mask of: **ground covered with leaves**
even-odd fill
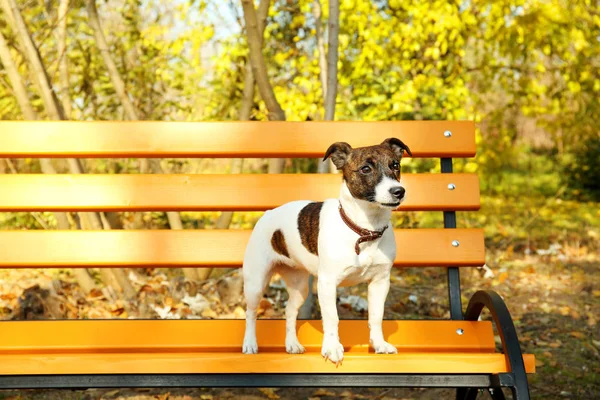
[[[478,289],[494,289],[504,297],[515,320],[523,350],[537,356],[537,374],[530,376],[532,398],[555,399],[590,399],[600,397],[600,286],[599,261],[595,254],[577,255],[580,250],[556,246],[530,255],[503,252],[488,254],[489,264],[483,269],[462,269],[463,305]],[[130,270],[130,276],[139,292],[136,301],[111,300],[110,294],[100,290],[85,296],[74,282],[69,270],[2,270],[0,274],[0,311],[2,319],[75,318],[244,318],[244,308],[238,271],[233,271],[199,285],[191,284],[165,270]],[[452,398],[453,390],[391,389],[217,389],[158,390],[14,391],[0,392],[0,399],[179,399],[224,399],[235,398],[258,399],[344,398],[351,399],[415,399]],[[437,268],[419,269],[396,269],[392,278],[392,288],[386,304],[386,318],[449,318],[444,270]],[[342,319],[366,318],[366,284],[339,290],[339,312]],[[260,307],[261,318],[282,318],[287,295],[283,283],[275,276]],[[317,306],[313,316],[320,318]]]

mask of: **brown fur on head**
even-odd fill
[[[323,161],[330,157],[338,170],[342,170],[343,176],[353,197],[375,203],[375,187],[386,176],[399,182],[401,176],[400,169],[400,161],[405,150],[412,157],[412,153],[407,145],[397,138],[388,138],[378,145],[353,149],[347,142],[336,142],[329,147],[324,157]]]

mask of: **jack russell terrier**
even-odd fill
[[[405,150],[412,156],[410,149],[398,138],[390,138],[378,145],[353,149],[347,142],[336,142],[328,148],[323,161],[331,157],[333,164],[344,173],[339,199],[328,199],[323,202],[293,201],[265,213],[256,224],[248,243],[243,262],[244,293],[247,305],[243,353],[253,354],[258,352],[256,329],[257,308],[272,274],[276,271],[285,281],[289,297],[286,308],[286,352],[291,353],[304,353],[304,348],[297,339],[296,322],[299,309],[307,297],[309,273],[318,276],[318,298],[321,311],[324,335],[321,352],[324,357],[337,364],[343,360],[344,348],[338,337],[338,317],[336,305],[336,288],[368,281],[368,322],[370,330],[370,342],[376,353],[397,353],[397,349],[385,341],[382,330],[384,307],[390,284],[390,273],[396,254],[396,244],[390,222],[391,214],[405,199],[405,190],[401,185],[400,161]]]

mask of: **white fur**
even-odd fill
[[[384,176],[382,180],[375,186],[375,201],[384,204],[388,204],[397,203],[400,201],[390,193],[390,189],[394,187],[395,188],[401,186],[398,181],[387,176]]]
[[[266,212],[256,225],[249,240],[243,263],[244,289],[247,304],[246,327],[242,353],[258,353],[256,335],[256,309],[272,273],[276,271],[282,275],[288,288],[289,298],[286,309],[286,350],[290,353],[301,353],[305,350],[298,341],[296,334],[296,320],[299,308],[307,296],[309,273],[318,276],[318,297],[322,314],[324,337],[322,348],[322,355],[336,364],[342,361],[344,350],[338,335],[338,317],[336,305],[336,287],[368,281],[368,299],[370,342],[377,353],[397,353],[396,348],[384,340],[382,329],[384,305],[390,285],[390,272],[396,252],[393,230],[390,226],[391,208],[354,198],[344,182],[341,187],[339,199],[329,199],[324,202],[320,215],[318,249],[319,257],[311,253],[302,244],[297,224],[298,214],[310,201],[295,201]],[[361,227],[371,230],[380,230],[388,226],[383,236],[379,240],[365,242],[360,245],[361,253],[357,256],[354,249],[358,236],[341,219],[338,208],[340,202],[351,221]],[[274,251],[271,244],[272,235],[278,228],[283,233],[290,258],[282,256]],[[379,191],[383,193],[388,182],[384,180]],[[398,201],[393,198],[383,203]]]

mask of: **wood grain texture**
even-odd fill
[[[148,175],[136,174],[114,175],[54,175],[30,174],[8,175],[0,175],[0,211],[217,211],[261,211],[274,208],[287,202],[297,200],[321,201],[330,198],[338,198],[342,177],[335,174],[293,174],[195,175]],[[474,174],[403,174],[401,178],[406,191],[406,200],[398,210],[403,211],[478,210],[480,205],[478,176]],[[455,190],[448,190],[448,183],[456,184]]]
[[[378,122],[346,121],[282,122],[170,122],[148,121],[68,121],[54,122],[6,121],[0,123],[0,158],[39,157],[151,157],[156,158],[167,157],[322,157],[333,142],[345,141],[355,148],[377,144],[390,137],[398,137],[411,148],[414,157],[471,157],[475,155],[475,127],[472,121],[384,121]],[[450,137],[443,136],[446,130],[453,132]]]
[[[240,267],[250,234],[250,230],[186,230],[180,231],[162,230],[63,231],[24,230],[20,231],[0,231],[0,268],[121,267]],[[485,263],[484,232],[479,229],[406,229],[394,231],[397,247],[396,266],[481,266]],[[457,248],[451,244],[453,240],[458,240],[460,244]]]

